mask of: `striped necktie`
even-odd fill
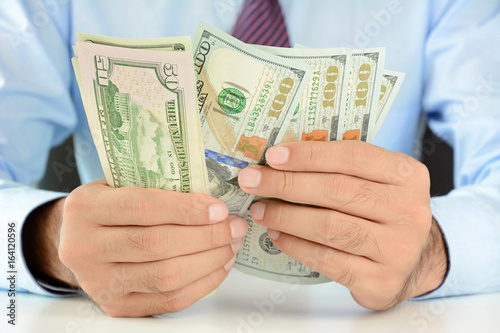
[[[278,0],[245,0],[243,7],[235,25],[232,35],[245,43],[284,47],[290,47],[289,39],[283,14]]]

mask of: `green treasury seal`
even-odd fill
[[[267,233],[267,231],[260,236],[259,240],[259,244],[263,251],[269,254],[273,255],[280,254],[281,252],[272,242],[270,238]]]
[[[229,114],[238,114],[243,110],[246,105],[246,98],[238,89],[234,88],[226,88],[219,93],[218,98],[218,103],[222,110]]]

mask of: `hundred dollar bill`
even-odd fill
[[[197,76],[198,104],[201,117],[203,139],[209,179],[210,193],[226,202],[231,214],[244,214],[252,198],[238,188],[237,177],[240,170],[250,164],[265,164],[264,151],[276,143],[279,137],[283,135],[304,90],[312,69],[305,64],[278,57],[250,46],[201,21],[194,37],[194,63]]]
[[[353,51],[353,58],[348,89],[348,93],[345,107],[340,114],[339,125],[337,136],[337,140],[367,140],[368,128],[370,121],[370,116],[376,113],[378,106],[379,96],[385,58],[385,48],[376,48],[372,49],[359,49]]]
[[[384,70],[379,101],[378,109],[376,113],[373,117],[370,117],[370,123],[368,129],[367,142],[372,142],[380,128],[395,99],[405,77],[405,73],[386,70]]]
[[[194,77],[192,70],[192,54],[188,52],[155,51],[104,45],[86,42],[77,42],[76,47],[78,58],[72,62],[78,65],[75,69],[81,75],[79,82],[89,125],[108,184],[114,187],[132,186],[164,189],[183,192],[195,192],[208,193],[207,183],[198,113],[196,109]]]
[[[351,57],[351,49],[347,48],[327,49],[293,49],[254,45],[254,47],[279,56],[308,64],[313,70],[298,107],[294,112],[291,122],[280,142],[305,140],[310,141],[327,141],[335,139],[339,113],[342,105],[341,101],[346,100],[346,90],[348,82]],[[275,247],[266,232],[266,228],[255,223],[248,212],[245,217],[249,225],[249,230],[244,239],[244,244],[236,259],[237,268],[249,274],[268,279],[299,284],[311,284],[331,281],[324,276],[291,258]]]
[[[343,101],[347,99],[347,89],[352,58],[352,49],[348,48],[317,49],[303,48],[283,48],[255,45],[254,47],[285,58],[305,63],[313,68],[308,84],[302,96],[298,107],[294,112],[292,120],[280,142],[295,141],[329,141],[336,140],[339,117]]]
[[[245,235],[244,242],[242,249],[238,252],[235,267],[244,272],[251,275],[271,280],[295,284],[317,284],[331,281],[331,280],[288,256],[280,251],[272,242],[266,231],[266,228],[255,223],[248,210],[243,216],[249,225],[249,232]]]

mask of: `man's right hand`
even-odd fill
[[[133,317],[146,316],[182,310],[211,292],[225,279],[234,262],[237,251],[241,248],[248,226],[244,220],[235,216],[228,216],[227,206],[221,201],[205,194],[186,194],[162,190],[127,187],[117,189],[111,188],[102,179],[79,187],[66,198],[63,207],[59,239],[55,240],[59,259],[73,274],[77,284],[110,316],[123,317]],[[53,276],[71,283],[68,278]]]

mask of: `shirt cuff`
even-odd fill
[[[431,292],[413,299],[423,299],[500,291],[500,227],[498,201],[500,191],[497,187],[476,185],[456,189],[446,196],[432,198],[431,207],[433,214],[442,232],[448,248],[449,260],[448,272],[442,285]]]
[[[8,236],[8,226],[15,223],[15,256],[14,267],[8,260],[7,256],[1,256],[0,263],[1,271],[5,272],[14,271],[16,276],[16,292],[28,292],[52,296],[70,296],[75,295],[75,290],[62,290],[56,286],[51,286],[45,282],[38,282],[36,277],[33,276],[27,266],[22,248],[22,229],[26,219],[34,209],[44,204],[57,199],[65,197],[68,194],[35,189],[11,183],[12,187],[5,188],[5,183],[0,182],[0,212],[0,224],[3,230],[0,230],[0,240],[1,248],[7,249],[8,243],[11,243],[12,237]],[[0,282],[0,289],[10,289],[10,283],[3,278]]]

